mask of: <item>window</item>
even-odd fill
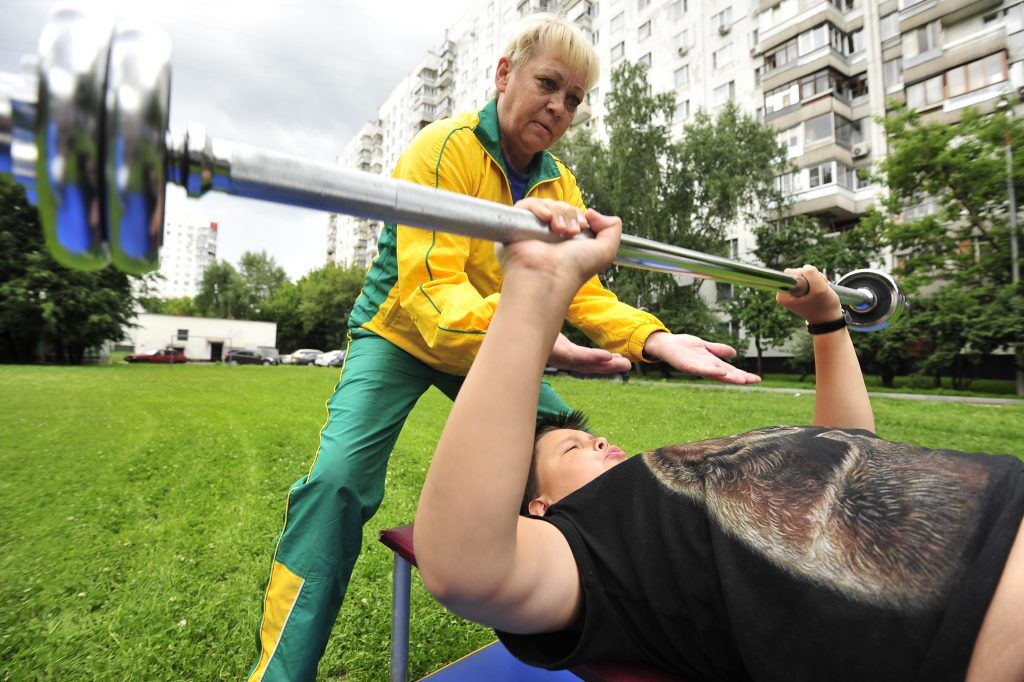
[[[808,184],[810,188],[831,184],[833,182],[832,169],[833,162],[830,161],[808,168]]]
[[[854,187],[856,180],[856,173],[854,169],[838,161],[836,163],[836,183],[840,186],[852,190]]]
[[[713,68],[722,68],[732,63],[733,59],[733,54],[732,43],[729,44],[713,52]]]
[[[775,188],[784,196],[790,195],[799,190],[798,184],[796,181],[796,174],[792,173],[786,173],[775,178]]]
[[[808,31],[801,33],[798,37],[799,54],[802,55],[808,54],[829,44],[829,24],[822,24]]]
[[[804,121],[804,139],[807,144],[833,137],[833,114],[830,112]]]
[[[716,282],[716,300],[720,303],[731,300],[733,296],[733,285],[727,282]]]
[[[937,20],[909,32],[903,35],[903,59],[910,59],[941,46],[941,23]]]
[[[727,29],[731,26],[732,18],[731,5],[713,16],[712,22],[714,27],[719,30]]]
[[[894,12],[885,16],[880,19],[880,34],[882,42],[900,36],[899,25],[899,17],[898,13]]]
[[[651,66],[651,53],[649,52],[644,55],[640,57],[637,63],[644,66],[649,70]]]
[[[650,6],[652,0],[637,0],[637,9],[642,10]]]
[[[677,19],[681,18],[687,11],[687,0],[676,0],[672,5],[672,18]]]
[[[765,70],[770,71],[795,61],[798,56],[798,39],[795,38],[765,54]]]
[[[176,335],[176,340],[183,341],[187,341],[189,334],[188,329],[178,329]]]
[[[611,59],[613,62],[623,57],[624,53],[624,42],[620,42],[611,49]]]
[[[906,96],[908,106],[915,109],[921,109],[930,107],[941,103],[943,99],[943,76],[939,75],[921,82],[906,86]]]
[[[713,94],[713,105],[717,107],[723,104],[727,101],[735,97],[735,85],[733,80],[714,89]]]
[[[687,85],[689,81],[689,65],[685,65],[675,70],[674,77],[675,87],[682,87]]]
[[[848,148],[858,144],[864,140],[864,136],[863,132],[866,118],[854,121],[849,120],[842,116],[835,114],[835,125],[836,129],[835,136],[838,143]]]
[[[651,21],[649,20],[640,25],[638,29],[638,41],[642,41],[647,39],[651,33]]]
[[[777,133],[777,140],[787,151],[787,157],[792,157],[798,154],[795,152],[800,145],[800,138],[801,126],[797,125],[785,130]]]
[[[948,97],[953,97],[982,88],[991,84],[1004,81],[1006,76],[1002,53],[997,53],[950,70],[946,74],[946,85]]]
[[[903,60],[900,56],[896,58],[889,60],[883,62],[883,80],[887,91],[890,87],[903,84],[903,67],[902,69]]]
[[[861,52],[865,49],[864,33],[863,29],[857,29],[850,33],[848,37],[848,42],[844,51],[844,54],[851,55]]]
[[[774,89],[765,94],[765,112],[770,113],[774,111],[780,110],[797,103],[800,101],[800,92],[798,82],[793,82]]]
[[[624,23],[624,12],[620,12],[611,19],[610,26],[610,30],[613,35],[621,31]]]
[[[738,238],[732,238],[728,240],[729,249],[728,252],[728,257],[735,260],[739,258],[739,242]]]
[[[800,100],[804,101],[812,98],[816,95],[833,90],[836,79],[835,75],[826,70],[822,70],[804,77],[800,79],[799,83],[800,87]]]
[[[684,121],[688,119],[690,106],[689,100],[684,100],[677,103],[674,117],[676,121]]]
[[[674,41],[677,50],[682,51],[689,48],[689,41],[688,30],[684,29],[675,36]]]

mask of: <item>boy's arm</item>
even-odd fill
[[[848,329],[844,327],[836,331],[814,335],[813,342],[815,361],[816,391],[813,424],[819,426],[866,429],[873,432],[875,427],[872,409],[857,356]],[[811,265],[798,269],[786,269],[787,274],[804,277],[809,283],[809,292],[799,298],[780,293],[777,297],[778,302],[810,323],[825,323],[838,319],[843,313],[838,296],[830,286],[825,276]]]
[[[596,239],[574,240],[555,245],[529,241],[507,246],[504,256],[504,282],[500,303],[478,354],[457,397],[428,472],[416,515],[415,542],[421,575],[429,591],[454,612],[490,626],[516,633],[551,631],[567,626],[579,606],[579,575],[568,544],[555,527],[543,521],[520,518],[518,512],[533,453],[537,403],[543,369],[572,297],[584,280],[612,261],[616,251],[621,222],[589,211],[590,227],[599,233]]]

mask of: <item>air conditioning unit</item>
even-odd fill
[[[869,155],[870,151],[870,145],[867,143],[860,143],[852,146],[851,153],[853,158],[861,158]]]
[[[751,46],[749,51],[751,56],[755,56],[757,55],[759,51],[758,47],[756,45],[752,46]]]
[[[731,27],[731,26],[727,24],[723,24],[718,27],[718,31],[720,35],[725,35],[730,31]]]
[[[689,45],[682,45],[677,48],[677,52],[679,56],[684,56],[688,53],[690,48]]]

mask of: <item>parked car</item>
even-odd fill
[[[231,349],[224,354],[223,361],[229,364],[250,364],[273,365],[278,364],[275,358],[263,356],[255,350],[241,349]]]
[[[322,353],[316,357],[315,364],[319,366],[332,367],[340,367],[343,362],[345,354],[345,350],[334,350]]]
[[[286,356],[285,364],[308,365],[313,365],[317,356],[324,352],[316,349],[299,349]]]
[[[149,349],[141,353],[128,355],[125,357],[125,361],[131,363],[164,363],[168,364],[183,363],[187,362],[187,358],[182,350],[174,348],[169,348],[165,349]]]
[[[260,346],[255,349],[258,354],[265,358],[270,358],[274,364],[280,364],[281,360],[278,349],[276,348],[265,346]]]

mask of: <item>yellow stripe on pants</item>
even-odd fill
[[[292,572],[280,562],[274,561],[269,582],[265,596],[263,617],[260,627],[261,657],[249,678],[250,682],[261,680],[275,652],[288,619],[301,591],[304,580]]]

